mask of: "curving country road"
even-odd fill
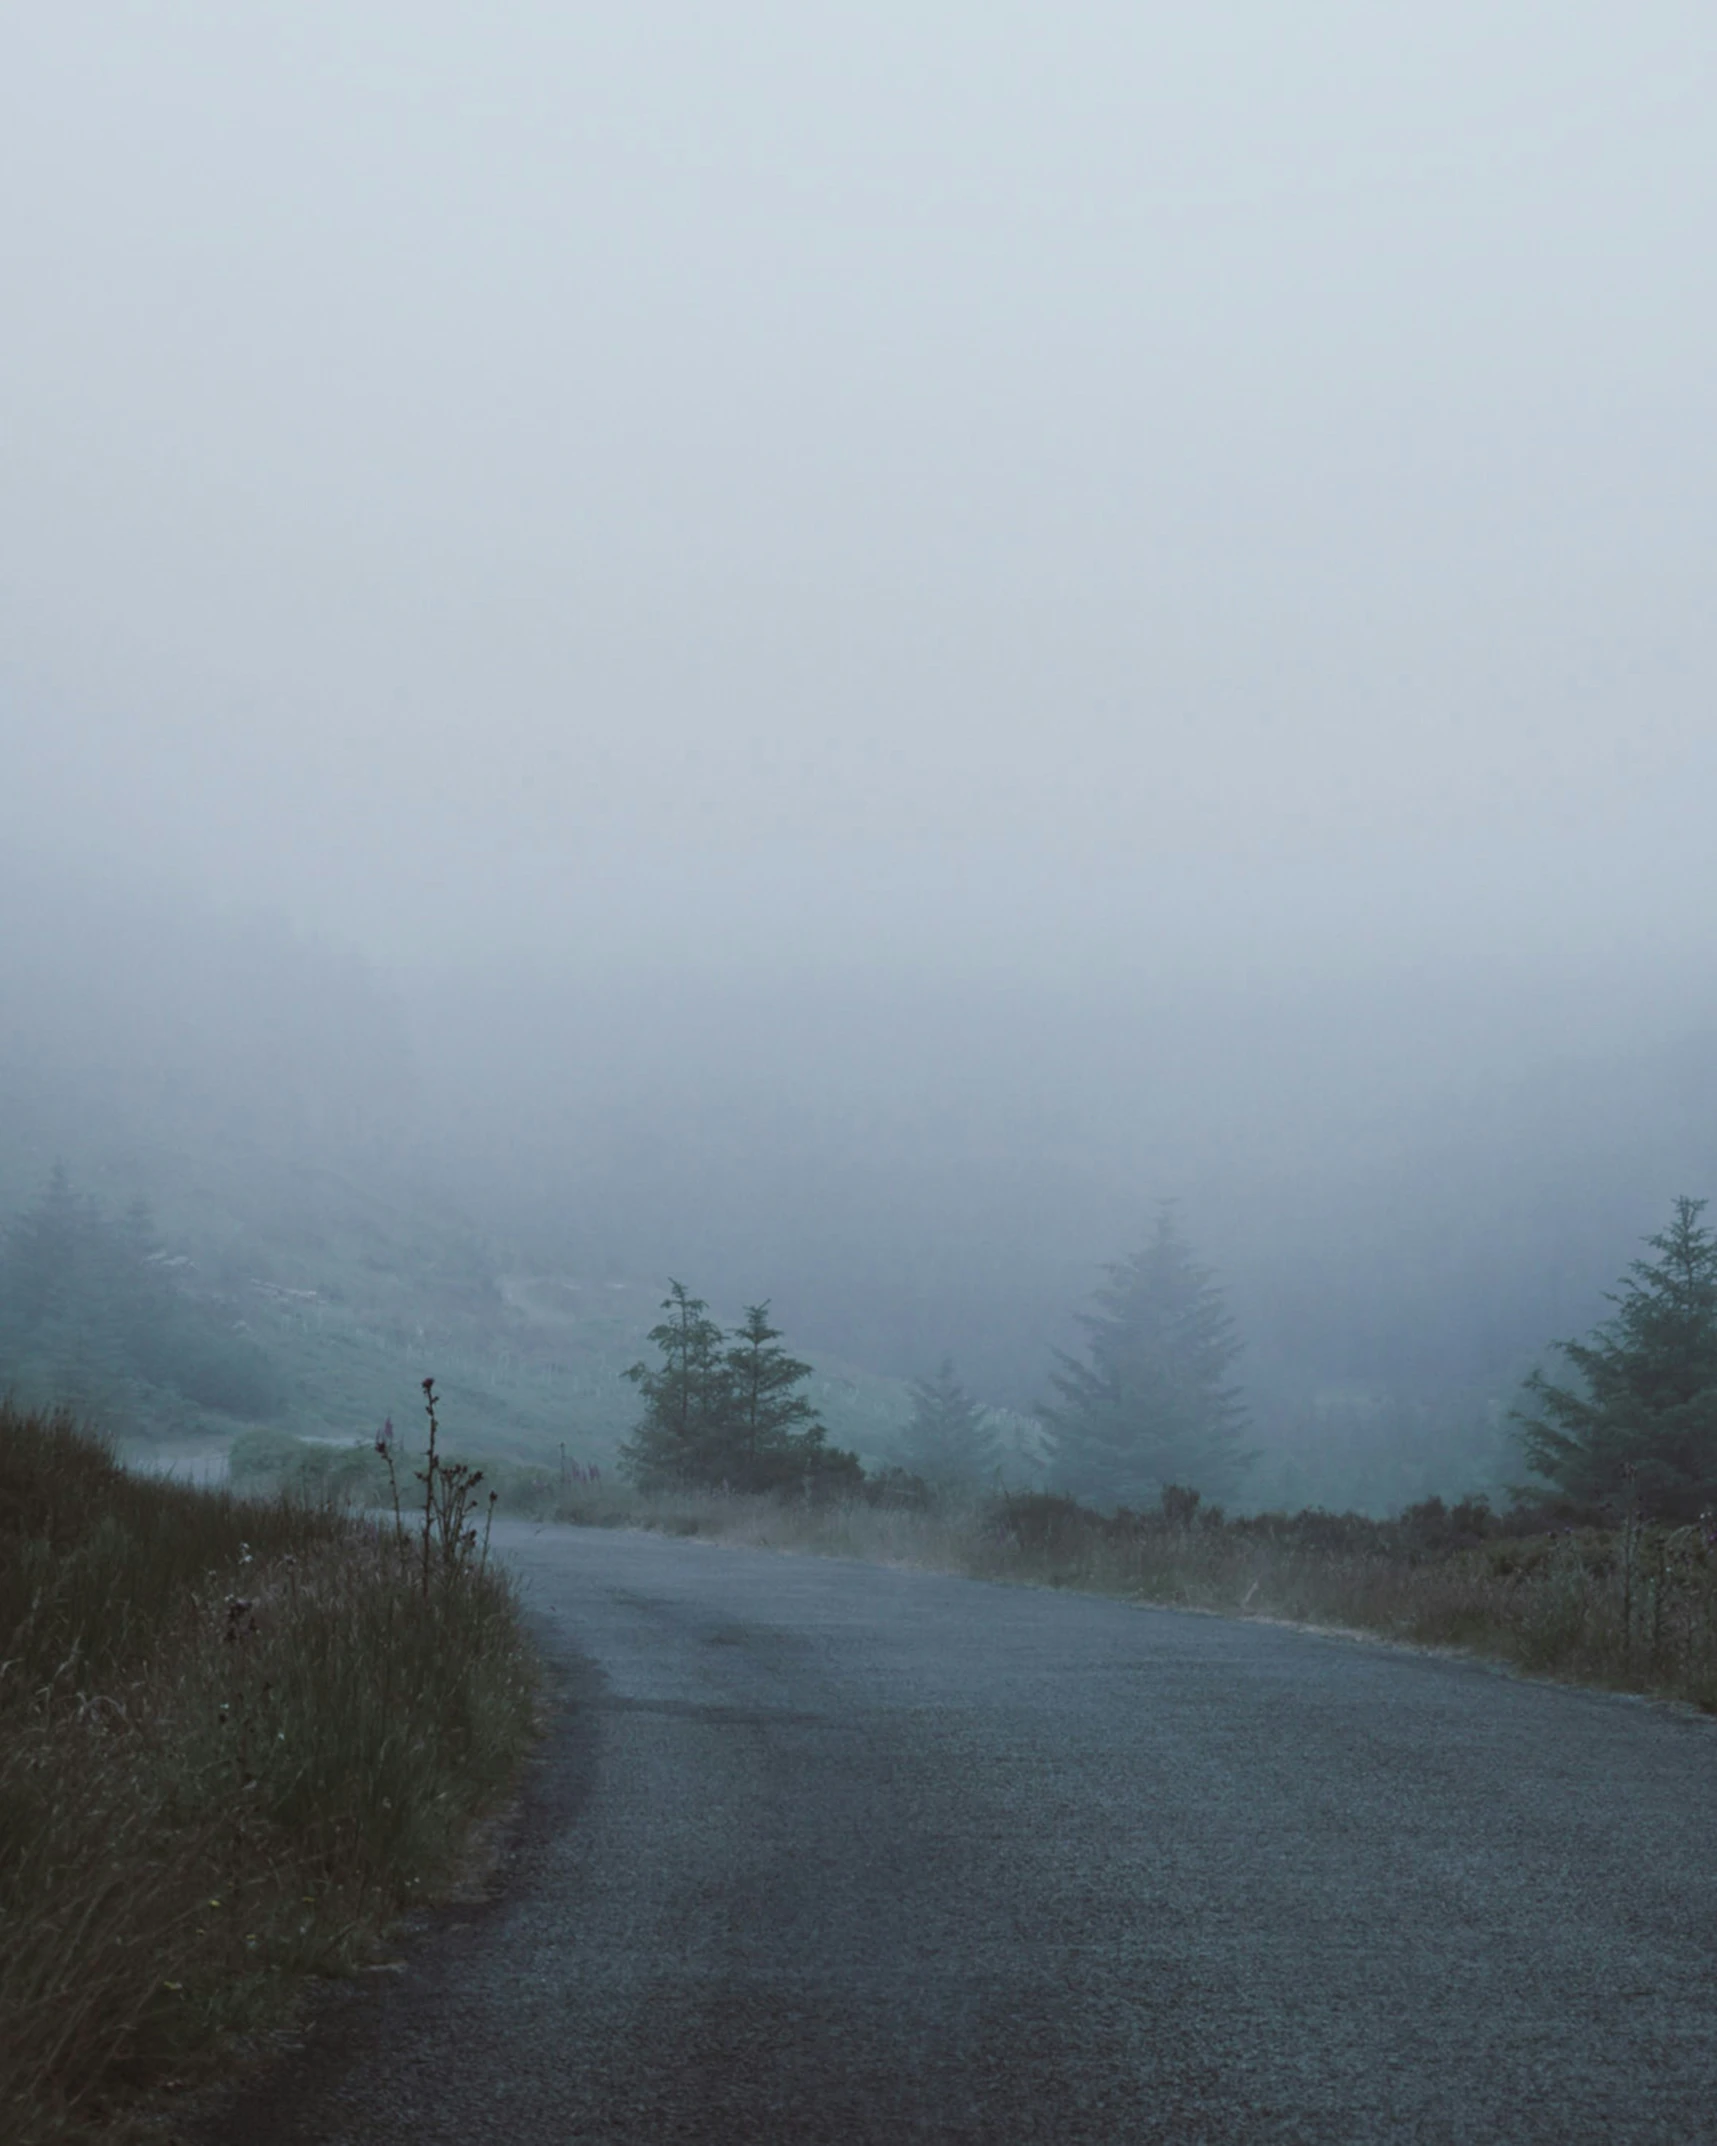
[[[226,2115],[221,2146],[528,2146],[905,2142],[1557,2141],[1717,2141],[1717,1729],[1641,1703],[1531,1685],[1468,1664],[1098,1599],[657,1538],[515,1525],[497,1530],[565,1676],[564,1705],[532,1786],[519,1846],[492,1904],[444,1913],[398,1973],[333,2007],[303,2056]]]

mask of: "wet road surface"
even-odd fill
[[[498,1527],[563,1683],[555,1727],[535,1772],[517,1845],[492,1903],[445,1913],[393,1974],[330,2006],[306,2050],[219,2121],[214,2146],[518,2146],[958,2142],[1717,2141],[1717,1728],[1646,1704],[1521,1683],[1472,1664],[1090,1598],[630,1533]]]

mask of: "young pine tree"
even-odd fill
[[[735,1489],[762,1490],[784,1487],[823,1444],[827,1435],[812,1405],[800,1389],[813,1367],[790,1356],[780,1345],[781,1333],[768,1322],[768,1302],[748,1307],[743,1325],[734,1331],[725,1359],[730,1406],[726,1478]]]
[[[1002,1447],[988,1412],[969,1395],[958,1379],[951,1359],[944,1358],[934,1379],[916,1380],[909,1386],[915,1410],[899,1444],[899,1462],[906,1471],[938,1489],[972,1488],[992,1482],[1002,1462]]]
[[[728,1373],[722,1350],[723,1332],[709,1316],[706,1301],[692,1297],[682,1283],[670,1281],[670,1295],[660,1307],[667,1315],[647,1336],[662,1357],[658,1367],[638,1361],[623,1374],[637,1388],[644,1402],[643,1414],[630,1439],[620,1448],[621,1469],[643,1488],[656,1489],[719,1481],[719,1463],[729,1420]]]
[[[767,1303],[751,1306],[741,1327],[728,1336],[707,1316],[707,1305],[676,1282],[662,1308],[669,1316],[649,1334],[663,1359],[659,1367],[637,1364],[625,1374],[644,1395],[645,1414],[620,1456],[623,1469],[643,1488],[702,1486],[757,1492],[794,1490],[825,1497],[857,1486],[863,1475],[854,1456],[828,1445],[825,1429],[801,1390],[812,1368],[787,1354],[769,1320]]]
[[[1707,1202],[1682,1196],[1667,1230],[1646,1240],[1659,1259],[1635,1261],[1609,1300],[1618,1308],[1585,1342],[1565,1341],[1555,1345],[1580,1377],[1577,1385],[1555,1384],[1540,1368],[1525,1382],[1529,1405],[1514,1412],[1526,1458],[1533,1471],[1571,1498],[1587,1504],[1615,1500],[1631,1486],[1645,1510],[1666,1518],[1688,1518],[1717,1503],[1717,1238],[1699,1222]]]
[[[1239,1448],[1246,1414],[1228,1374],[1242,1347],[1212,1272],[1196,1262],[1168,1207],[1163,1208],[1151,1243],[1129,1259],[1106,1267],[1107,1284],[1095,1294],[1096,1310],[1079,1316],[1086,1335],[1086,1361],[1058,1352],[1058,1368],[1050,1377],[1058,1399],[1039,1408],[1052,1445],[1051,1473],[1058,1486],[1084,1499],[1137,1507],[1156,1502],[1163,1489],[1174,1483],[1216,1498],[1230,1494],[1250,1457]]]

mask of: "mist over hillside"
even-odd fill
[[[283,1369],[286,1420],[359,1432],[410,1394],[427,1355],[483,1434],[518,1451],[611,1450],[630,1403],[621,1381],[669,1275],[688,1281],[726,1316],[766,1296],[794,1342],[828,1370],[831,1420],[886,1458],[900,1382],[951,1356],[985,1401],[1027,1415],[1105,1262],[1134,1249],[1165,1198],[1227,1288],[1247,1352],[1239,1365],[1260,1457],[1249,1496],[1371,1505],[1503,1483],[1520,1470],[1502,1417],[1549,1341],[1591,1324],[1614,1277],[1678,1191],[1717,1182],[1717,1136],[1708,1109],[1717,1043],[1696,999],[1661,985],[1656,1026],[1592,1033],[1582,1000],[1372,980],[1244,992],[1182,978],[1094,995],[1050,975],[897,974],[718,961],[549,964],[524,958],[393,972],[279,920],[154,896],[61,903],[13,871],[0,967],[0,1197],[16,1215],[59,1163],[114,1214],[140,1194],[205,1293]]]
[[[1717,11],[1710,0],[787,5],[785,0],[344,0],[337,6],[0,6],[0,1464],[0,2099],[39,2146],[103,2137],[380,2135],[596,2137],[1228,2135],[1708,2135],[1712,1965],[1692,1724],[1653,1708],[1717,1710]],[[368,2028],[331,2015],[292,2010],[303,1978],[377,1972]],[[521,1909],[434,1933],[490,1861]]]
[[[507,8],[363,0],[335,16],[164,8],[103,21],[37,8],[0,27],[0,256],[11,301],[0,368],[0,1210],[23,1214],[59,1159],[115,1215],[139,1189],[229,1330],[268,1319],[293,1421],[361,1421],[432,1343],[519,1442],[616,1427],[614,1387],[671,1275],[732,1317],[767,1296],[790,1338],[886,1419],[897,1381],[951,1356],[981,1398],[1028,1410],[1106,1262],[1140,1246],[1166,1198],[1238,1317],[1261,1497],[1389,1500],[1506,1478],[1514,1385],[1555,1335],[1580,1332],[1675,1196],[1712,1190],[1717,614],[1712,602],[1717,15],[1674,0],[1616,9],[1452,0],[1438,8],[1037,9]]]

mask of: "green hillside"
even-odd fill
[[[108,1425],[124,1445],[165,1462],[205,1460],[256,1426],[315,1440],[367,1440],[388,1415],[410,1424],[423,1376],[439,1380],[449,1432],[460,1445],[523,1461],[573,1460],[607,1467],[637,1408],[623,1372],[644,1352],[664,1284],[651,1278],[536,1273],[462,1223],[396,1190],[379,1191],[331,1171],[305,1172],[280,1189],[260,1222],[247,1215],[247,1188],[204,1181],[167,1186],[159,1205],[133,1194],[119,1210],[56,1168],[43,1189],[9,1218],[0,1255],[0,1383],[28,1405],[64,1401]],[[902,1383],[824,1360],[808,1388],[834,1439],[871,1463],[885,1460],[910,1410]]]

